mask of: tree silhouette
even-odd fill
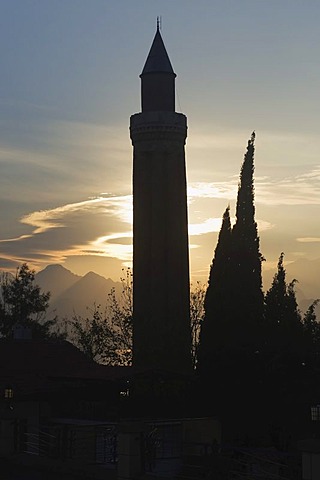
[[[94,304],[92,308],[88,308],[90,314],[85,318],[79,315],[74,315],[71,322],[71,329],[70,340],[91,359],[97,362],[108,365],[127,366],[132,364],[132,320],[133,316],[132,301],[132,291],[133,281],[131,268],[123,269],[124,275],[120,279],[122,286],[122,290],[119,297],[113,287],[107,295],[107,301],[104,307]],[[193,368],[196,365],[199,339],[199,332],[204,313],[204,302],[205,288],[200,282],[196,282],[195,287],[192,287],[190,293],[190,314],[192,338],[192,354]]]
[[[35,278],[35,271],[29,269],[27,263],[23,263],[17,270],[14,279],[4,275],[0,284],[0,332],[3,337],[12,337],[15,327],[24,327],[30,329],[33,337],[38,338],[65,338],[65,334],[60,332],[57,326],[57,318],[46,320],[46,312],[49,306],[50,292],[43,293],[38,285],[34,284]]]
[[[263,299],[261,265],[263,260],[260,250],[260,242],[257,225],[255,218],[254,193],[254,173],[255,133],[253,132],[249,141],[241,169],[236,208],[236,222],[232,229],[232,244],[231,265],[229,278],[230,284],[230,294],[229,299],[234,308],[234,324],[235,332],[239,346],[251,349],[258,349],[260,342],[259,333],[261,329],[263,314]]]
[[[211,265],[207,290],[204,303],[206,314],[210,315],[211,310],[214,310],[217,304],[217,301],[222,293],[227,293],[222,291],[228,284],[228,276],[230,268],[231,250],[231,232],[230,209],[228,205],[223,215],[221,228],[219,233],[217,245],[214,254],[214,258]]]
[[[312,302],[302,321],[295,292],[296,279],[287,284],[283,262],[284,254],[280,254],[277,271],[270,288],[264,296],[262,289],[262,263],[264,259],[260,251],[260,241],[255,217],[254,194],[254,171],[255,135],[253,131],[248,143],[241,169],[237,196],[235,225],[231,227],[229,207],[225,210],[210,271],[204,304],[205,314],[201,327],[198,351],[197,376],[199,393],[197,399],[200,410],[218,415],[224,426],[225,436],[232,439],[236,435],[242,442],[244,438],[268,438],[272,445],[284,445],[280,435],[288,441],[287,429],[297,411],[302,418],[310,404],[310,399],[316,396],[314,392],[319,370],[318,352],[320,347],[320,330],[314,310],[319,300]],[[307,386],[306,374],[310,382]]]
[[[279,257],[277,271],[274,276],[271,286],[265,295],[265,321],[266,333],[265,337],[267,350],[284,352],[293,350],[297,351],[301,348],[302,336],[302,327],[301,314],[299,310],[296,298],[295,289],[296,279],[293,279],[288,285],[286,281],[286,271],[284,267],[284,253],[282,252]]]
[[[194,370],[197,364],[198,358],[198,352],[200,337],[201,328],[204,316],[204,300],[206,291],[205,287],[201,282],[197,281],[194,288],[191,283],[190,300],[190,311],[191,331],[192,343],[191,341],[192,349],[192,363]]]
[[[205,369],[211,364],[212,358],[217,352],[222,349],[226,341],[226,333],[228,329],[230,320],[229,311],[229,279],[231,246],[231,232],[230,209],[228,205],[223,215],[221,228],[218,237],[217,245],[215,249],[213,260],[211,264],[208,285],[205,295],[204,302],[204,308],[205,312],[200,331],[198,351],[198,369]]]
[[[320,325],[317,319],[315,311],[316,307],[319,303],[319,299],[315,299],[311,304],[306,311],[304,315],[302,323],[303,323],[303,328],[305,340],[305,344],[306,348],[310,351],[316,351],[316,352],[320,350]]]
[[[263,258],[260,252],[258,231],[255,217],[253,175],[254,171],[254,148],[255,133],[253,132],[248,142],[241,169],[237,197],[235,226],[231,227],[229,205],[224,213],[218,240],[210,270],[208,285],[205,298],[205,316],[201,327],[198,361],[198,370],[209,368],[216,354],[238,350],[253,352],[260,348],[261,341],[260,337],[263,317],[263,300],[261,266]]]
[[[100,305],[94,305],[91,311],[91,316],[84,318],[78,315],[74,316],[71,322],[71,335],[70,340],[91,359],[99,363],[109,365],[126,366],[131,365],[132,361],[132,273],[130,268],[127,268],[124,276],[120,278],[122,289],[119,299],[113,287],[109,293],[108,292],[106,306],[102,309]]]

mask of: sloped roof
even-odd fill
[[[157,369],[149,369],[133,367],[108,366],[99,364],[87,358],[85,354],[68,341],[60,340],[21,339],[17,340],[0,339],[0,391],[11,385],[17,393],[27,395],[60,390],[63,381],[91,381],[119,383],[129,380],[149,378],[156,382],[160,378],[171,379],[190,379],[190,375],[183,374],[176,372]]]
[[[73,375],[78,371],[86,371],[95,369],[96,364],[88,359],[82,352],[68,341],[64,341],[42,340],[37,339],[33,340],[0,340],[0,372],[7,371],[13,372],[40,373],[44,372],[48,375],[58,375],[63,373],[66,375]]]
[[[55,340],[6,340],[2,339],[0,342],[0,388],[4,389],[6,386],[13,385],[22,392],[26,392],[31,390],[48,391],[56,389],[54,379],[115,381],[125,377],[127,373],[127,367],[111,367],[98,364],[88,359],[83,352],[68,341]]]
[[[168,55],[163,41],[160,32],[158,27],[146,61],[141,75],[149,73],[170,73],[175,75]]]

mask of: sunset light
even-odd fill
[[[15,17],[15,28],[9,27],[13,12],[8,6],[8,21],[2,32],[3,44],[10,44],[10,50],[3,51],[2,62],[8,77],[3,79],[1,103],[2,132],[0,153],[1,171],[2,229],[0,244],[2,269],[12,272],[24,260],[38,271],[51,263],[61,263],[77,272],[99,269],[99,274],[118,279],[123,265],[130,265],[132,258],[132,146],[129,133],[129,116],[139,110],[139,78],[145,59],[145,53],[154,32],[154,20],[159,14],[152,4],[143,2],[134,6],[140,14],[138,37],[132,20],[133,6],[114,6],[114,12],[107,15],[106,6],[83,4],[81,10],[70,5],[73,21],[65,23],[64,9],[46,2],[38,5],[34,14],[21,2],[21,18]],[[319,66],[314,62],[316,39],[319,34],[311,9],[292,5],[290,11],[278,2],[269,4],[269,12],[276,11],[277,21],[254,2],[245,3],[242,11],[229,5],[206,4],[195,16],[192,5],[184,5],[184,22],[180,18],[179,2],[162,6],[162,27],[176,71],[176,109],[187,115],[186,159],[191,277],[205,280],[211,262],[224,210],[228,204],[233,223],[240,170],[247,139],[253,129],[256,133],[255,172],[255,205],[265,271],[273,268],[281,251],[286,251],[286,262],[291,265],[302,258],[313,260],[320,258],[319,247],[320,232],[315,220],[319,215],[320,202],[319,121],[313,106],[318,95],[316,78],[320,76]],[[21,44],[19,35],[24,10],[30,25]],[[40,27],[54,17],[55,29]],[[254,44],[245,34],[248,28],[253,32]],[[299,31],[299,39],[290,34]],[[78,26],[83,26],[80,40]]]

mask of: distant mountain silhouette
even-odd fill
[[[43,292],[50,291],[51,295],[49,313],[53,312],[61,319],[67,318],[70,320],[75,314],[83,317],[90,316],[90,310],[96,305],[101,305],[103,309],[106,304],[108,295],[113,287],[117,293],[121,293],[122,287],[121,282],[115,282],[109,278],[108,279],[93,272],[90,272],[83,276],[76,275],[71,272],[60,265],[49,265],[43,270],[37,273],[35,279],[36,283],[40,286]]]
[[[93,272],[90,272],[83,276],[77,275],[58,264],[53,264],[38,272],[35,277],[35,281],[41,288],[43,292],[51,291],[49,314],[54,311],[61,319],[66,318],[70,319],[75,313],[85,317],[90,314],[90,310],[95,304],[99,304],[104,308],[108,296],[113,286],[120,295],[122,288],[121,282],[115,282],[109,278],[108,279]],[[294,262],[286,264],[286,257],[284,257],[284,264],[286,271],[286,279],[289,284],[294,278],[298,280],[295,288],[300,310],[304,313],[314,299],[320,298],[320,258],[312,260],[304,259],[299,259]],[[263,273],[263,287],[265,293],[268,290],[271,284],[273,277],[276,272],[276,268],[273,270],[268,270]],[[316,308],[317,319],[320,321],[320,303]]]
[[[51,302],[62,293],[73,285],[82,278],[82,277],[73,273],[65,268],[61,265],[57,264],[48,265],[48,266],[39,272],[35,276],[35,281],[41,288],[43,292],[50,291],[51,295]]]

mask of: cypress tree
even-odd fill
[[[249,430],[249,420],[260,392],[257,378],[261,378],[261,357],[255,353],[260,349],[260,335],[263,316],[263,299],[261,269],[262,256],[259,249],[259,239],[255,215],[253,178],[254,168],[254,146],[255,134],[252,132],[241,168],[236,207],[236,222],[233,228],[231,227],[229,206],[225,211],[211,267],[205,299],[205,316],[201,327],[197,369],[202,390],[201,400],[203,408],[205,400],[208,404],[208,411],[218,411],[228,428],[234,429],[235,421],[239,421],[240,414],[246,417],[244,429]],[[212,397],[208,393],[208,382],[214,380],[216,388]],[[237,391],[237,406],[234,405],[234,391]],[[252,427],[256,421],[252,421]]]
[[[253,132],[249,140],[241,169],[238,189],[236,209],[236,221],[232,231],[232,256],[230,268],[230,300],[234,308],[234,326],[239,346],[252,350],[259,347],[259,334],[263,316],[263,299],[261,266],[263,258],[260,252],[260,242],[257,225],[255,218],[254,193],[254,173],[255,133]]]
[[[238,190],[236,209],[236,222],[233,228],[231,227],[229,206],[224,213],[222,224],[210,271],[209,279],[205,299],[205,315],[201,330],[198,354],[198,367],[202,368],[207,361],[220,351],[226,351],[244,350],[252,353],[260,347],[260,338],[263,315],[263,300],[261,266],[263,258],[260,252],[260,245],[255,214],[253,177],[254,171],[254,148],[255,133],[253,132],[248,142],[241,169]]]
[[[230,207],[228,206],[223,215],[221,227],[218,237],[217,245],[214,252],[214,257],[210,267],[210,271],[207,290],[205,295],[204,302],[205,315],[201,327],[198,351],[198,368],[205,368],[206,363],[211,362],[213,354],[217,353],[224,345],[228,320],[228,279],[228,274],[231,251],[231,232]]]
[[[300,311],[299,311],[294,287],[297,280],[292,280],[288,285],[286,281],[286,273],[283,262],[284,258],[284,253],[282,252],[279,257],[277,271],[274,276],[272,283],[269,289],[266,293],[264,302],[266,334],[266,344],[267,350],[271,351],[284,353],[285,352],[300,349],[302,342],[302,323]]]
[[[305,340],[305,345],[308,350],[315,351],[320,351],[320,325],[318,321],[317,322],[316,308],[319,302],[319,299],[315,299],[309,306],[304,315],[302,323],[303,323],[303,328]]]
[[[207,314],[209,315],[211,310],[215,307],[216,302],[213,300],[218,298],[219,293],[222,293],[221,289],[226,287],[227,282],[225,281],[229,266],[231,250],[231,230],[230,211],[230,207],[228,206],[225,211],[222,218],[222,223],[218,238],[217,246],[216,246],[213,260],[210,267],[210,271],[207,291],[205,296],[204,305]]]

